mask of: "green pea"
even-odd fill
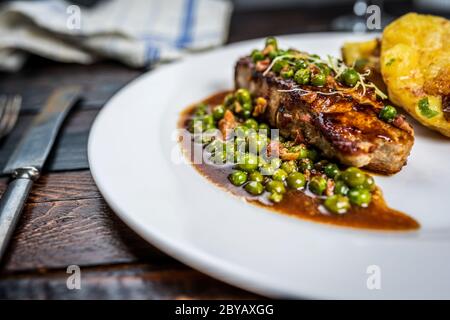
[[[282,169],[289,174],[298,170],[296,163],[297,162],[290,160],[292,161],[285,161],[282,163],[280,168]]]
[[[271,201],[275,203],[277,203],[281,202],[283,198],[283,194],[278,193],[274,192],[270,194],[268,198]]]
[[[237,100],[242,104],[249,103],[251,104],[251,97],[250,93],[247,89],[241,88],[237,90],[235,95],[236,95]]]
[[[352,189],[348,192],[348,196],[349,198],[351,203],[357,205],[357,206],[366,207],[370,204],[371,200],[371,194],[369,190],[365,189]]]
[[[223,105],[216,105],[218,106],[214,107],[212,115],[213,115],[213,117],[216,121],[222,119],[224,115],[225,111],[225,107],[224,109]]]
[[[215,125],[215,122],[213,116],[211,114],[203,116],[203,122],[205,125],[206,126]]]
[[[302,173],[298,172],[292,172],[287,178],[287,182],[288,186],[294,189],[299,189],[304,187],[306,183],[306,179],[304,175]]]
[[[345,84],[349,86],[354,87],[358,81],[359,80],[359,76],[357,72],[353,69],[352,68],[348,68],[343,72],[342,77],[344,81]]]
[[[325,200],[324,204],[327,209],[333,213],[337,214],[341,214],[346,213],[349,208],[350,210],[350,204],[349,200],[346,196],[340,195],[334,195],[329,197]]]
[[[268,37],[267,39],[266,37],[265,45],[268,46],[270,45],[271,46],[276,50],[278,50],[278,43],[275,37]]]
[[[266,185],[266,189],[267,191],[272,193],[275,192],[281,194],[285,193],[286,191],[284,183],[280,181],[270,180]]]
[[[295,67],[297,70],[300,69],[306,69],[308,66],[308,64],[305,60],[301,59],[297,61],[296,62]]]
[[[255,119],[251,118],[249,119],[247,119],[244,123],[244,125],[250,129],[252,129],[256,131],[257,131],[259,126],[257,121]]]
[[[297,71],[294,76],[294,80],[297,81],[295,82],[301,85],[305,85],[309,83],[310,79],[310,71],[307,69],[301,69]]]
[[[372,192],[373,191],[374,191],[376,186],[373,177],[369,175],[366,175],[365,178],[366,178],[363,184],[362,183],[363,188],[364,188]]]
[[[252,51],[251,56],[253,61],[256,62],[263,60],[265,59],[263,58],[265,58],[263,53],[259,50],[256,49]]]
[[[327,184],[326,179],[320,176],[314,176],[313,178],[312,176],[310,183],[309,182],[309,187],[310,191],[318,195],[322,195],[326,188]]]
[[[361,185],[365,182],[366,178],[365,174],[359,169],[355,167],[348,167],[343,173],[342,178],[347,185],[353,188],[357,187]]]
[[[245,111],[249,111],[253,110],[253,104],[252,106],[251,102],[247,102],[242,104],[242,109]]]
[[[251,181],[262,182],[264,178],[262,174],[259,172],[255,171],[251,173],[250,173],[248,177],[249,180]]]
[[[339,180],[335,182],[334,193],[336,194],[343,195],[347,195],[348,191],[349,191],[349,187],[346,185],[344,181]]]
[[[281,77],[285,79],[289,79],[293,77],[294,75],[294,70],[292,69],[288,69],[286,70],[282,70],[280,73]]]
[[[325,74],[321,72],[322,73],[318,73],[312,76],[311,80],[311,84],[315,86],[322,86],[326,84],[326,78]]]
[[[228,177],[231,183],[236,186],[240,186],[247,182],[247,173],[242,171],[235,171],[228,176],[230,177]]]
[[[307,170],[311,170],[313,169],[313,165],[311,160],[309,159],[303,159],[303,160],[299,162],[299,166],[298,167],[300,171],[305,172]]]
[[[379,114],[379,118],[386,122],[390,122],[394,120],[397,115],[397,112],[396,108],[390,105],[387,105],[383,107]]]
[[[258,157],[253,154],[249,153],[247,153],[243,155],[244,156],[240,160],[237,166],[240,169],[247,172],[251,172],[257,169],[258,167]]]
[[[284,170],[280,168],[280,169],[275,170],[274,174],[273,175],[273,179],[279,181],[283,181],[287,178],[288,174]]]
[[[259,195],[263,193],[264,191],[264,187],[261,182],[255,181],[251,181],[245,185],[244,189],[249,193],[253,195]]]
[[[338,174],[340,170],[339,169],[337,165],[333,163],[328,163],[324,168],[324,172],[328,177],[333,178]]]
[[[290,148],[289,147],[289,151],[295,153],[299,153],[299,155],[297,159],[302,159],[307,158],[308,154],[308,150],[305,146],[301,145],[297,145]]]

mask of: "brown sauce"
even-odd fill
[[[370,205],[366,208],[353,206],[347,213],[340,215],[327,212],[321,204],[321,199],[315,196],[303,191],[288,189],[283,199],[280,203],[273,203],[267,200],[264,194],[261,196],[251,196],[241,187],[236,187],[229,182],[228,175],[233,171],[233,164],[217,165],[204,162],[192,164],[196,170],[216,185],[235,195],[246,199],[249,203],[269,209],[281,213],[300,218],[323,223],[349,227],[382,230],[395,230],[402,231],[419,229],[419,223],[411,217],[403,213],[388,207],[383,198],[381,191],[378,189],[373,193]],[[180,144],[186,157],[192,162],[193,158],[194,152],[202,152],[203,149],[201,144],[193,143],[187,139],[180,139]],[[191,106],[181,113],[178,125],[179,129],[186,129],[195,106]],[[203,102],[213,106],[222,103],[224,96],[230,92],[220,92],[204,100]]]

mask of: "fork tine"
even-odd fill
[[[5,117],[7,110],[9,102],[8,98],[7,97],[2,95],[1,97],[0,95],[0,139],[3,135],[3,130],[2,128],[4,123]]]
[[[5,98],[0,101],[0,138],[2,138],[8,134],[12,129],[17,121],[18,113],[20,110],[21,100],[21,96],[15,96],[11,98]]]
[[[22,101],[22,100],[21,96],[17,95],[12,98],[10,113],[10,114],[6,128],[4,133],[5,135],[9,134],[14,127],[17,121],[20,112]]]

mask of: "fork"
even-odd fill
[[[0,98],[0,139],[4,137],[9,134],[14,127],[17,121],[19,114],[21,106],[22,100],[21,96],[17,95],[10,97],[5,95],[1,95]]]

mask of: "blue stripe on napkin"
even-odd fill
[[[185,0],[185,14],[183,18],[183,21],[181,25],[181,32],[179,37],[177,41],[176,42],[176,46],[179,48],[183,48],[185,47],[193,41],[192,31],[192,27],[195,20],[194,13],[196,4],[196,0]]]

